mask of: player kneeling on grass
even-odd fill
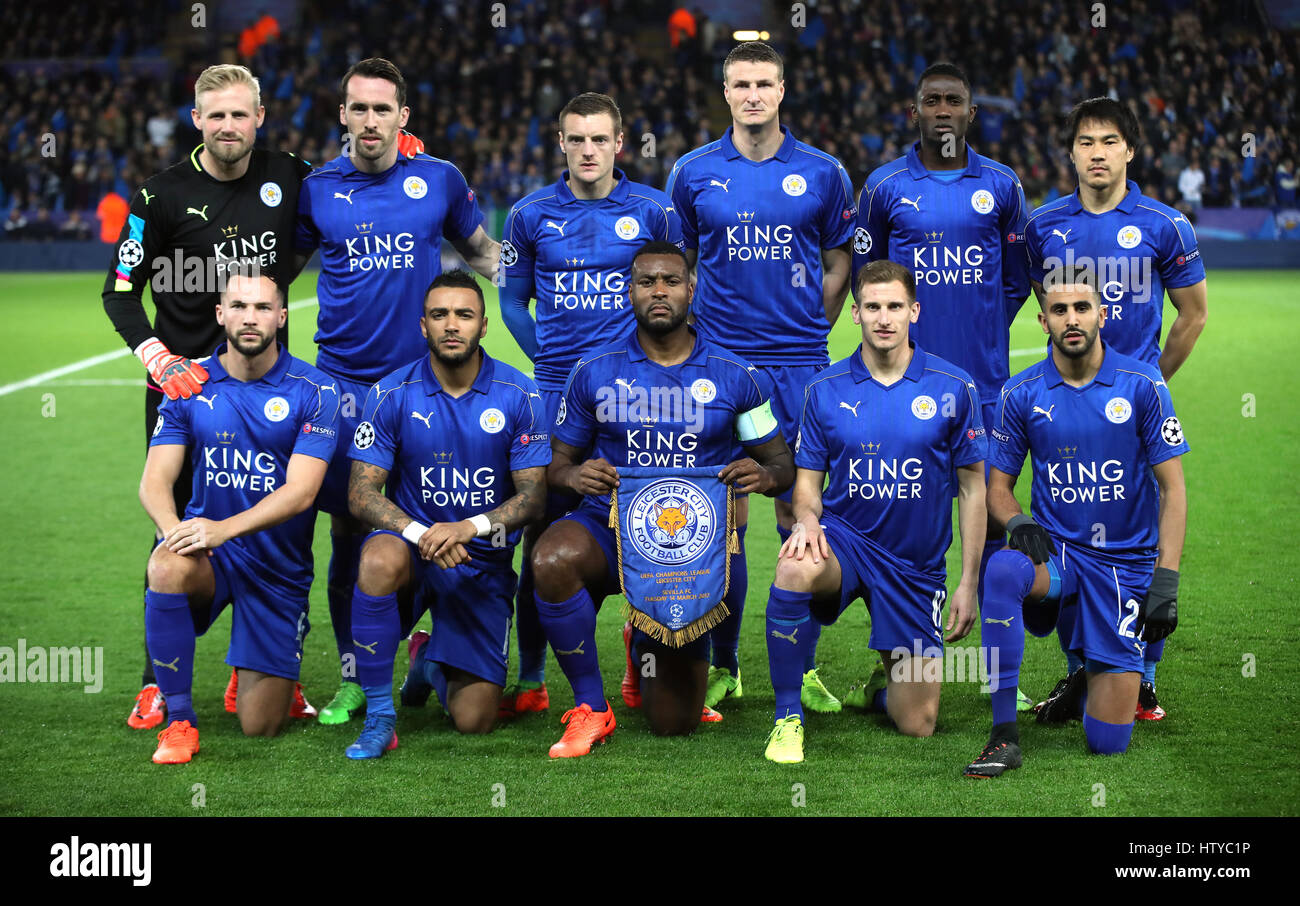
[[[553,485],[584,496],[578,508],[550,526],[539,539],[533,557],[538,614],[560,666],[574,691],[575,706],[562,717],[567,729],[550,751],[551,757],[580,757],[612,733],[616,723],[604,693],[595,640],[597,606],[607,595],[620,593],[619,545],[628,546],[610,526],[611,492],[620,486],[619,469],[648,468],[683,471],[727,463],[739,442],[749,456],[718,467],[714,477],[741,493],[778,494],[792,482],[793,464],[772,412],[770,379],[732,354],[700,337],[687,323],[694,287],[684,253],[669,241],[646,242],[631,261],[629,293],[637,328],[623,340],[590,353],[574,366],[558,410],[549,479]],[[676,648],[652,640],[639,629],[624,633],[632,662],[649,664],[640,656],[653,653],[653,676],[641,677],[631,669],[624,688],[625,702],[642,701],[653,732],[673,735],[690,733],[702,719],[708,674],[708,638],[706,632]],[[701,539],[699,515],[664,503],[660,531]],[[702,613],[691,614],[683,611],[684,623],[708,622]],[[725,544],[716,512],[713,538]],[[738,543],[737,550],[722,557],[744,558]],[[708,600],[689,604],[708,610]]]
[[[806,387],[795,457],[794,532],[782,546],[768,603],[766,631],[770,670],[776,699],[776,724],[769,737],[765,757],[780,763],[802,763],[804,734],[800,690],[809,627],[833,623],[852,602],[862,597],[872,614],[870,644],[890,668],[877,667],[865,696],[869,709],[887,713],[901,732],[913,736],[932,736],[937,719],[941,687],[933,659],[942,659],[944,637],[953,642],[968,634],[976,615],[976,586],[985,527],[984,432],[976,387],[964,371],[911,343],[908,330],[920,314],[911,270],[887,259],[868,263],[858,274],[852,318],[861,328],[863,342],[851,356],[830,366]],[[956,476],[963,571],[944,630],[940,630],[940,614],[947,594],[945,557],[952,539],[950,507]]]
[[[517,582],[511,561],[523,527],[543,513],[546,467],[552,458],[536,385],[516,369],[490,358],[478,345],[487,325],[483,294],[472,274],[453,270],[436,277],[426,292],[420,325],[430,353],[379,381],[370,391],[352,442],[349,506],[353,516],[377,528],[364,542],[352,604],[351,632],[358,679],[366,697],[367,716],[360,736],[344,753],[352,759],[376,758],[397,745],[391,675],[397,646],[427,608],[433,616],[434,634],[416,633],[409,644],[410,668],[401,692],[403,705],[422,706],[434,690],[460,733],[488,733],[494,726],[505,680],[513,598]]]
[[[1094,275],[1085,268],[1066,267],[1046,276],[1039,320],[1051,341],[1049,357],[1008,380],[991,427],[989,510],[1010,531],[1009,546],[989,560],[983,611],[985,647],[998,650],[999,677],[992,698],[993,726],[989,745],[966,769],[967,776],[994,777],[1023,763],[1015,721],[1015,695],[1026,630],[1045,636],[1055,625],[1063,648],[1084,663],[1045,703],[1044,710],[1077,711],[1086,695],[1083,722],[1089,750],[1098,754],[1124,753],[1132,732],[1147,643],[1166,638],[1177,626],[1178,571],[1186,523],[1186,495],[1180,456],[1188,450],[1167,386],[1156,367],[1121,354],[1099,339],[1107,320]],[[1027,452],[1032,462],[1031,516],[1024,515],[1013,491]]]
[[[283,293],[269,277],[231,276],[216,311],[228,339],[205,362],[209,377],[202,395],[162,403],[140,486],[140,500],[162,536],[147,565],[146,640],[167,707],[168,722],[152,760],[158,763],[185,763],[200,749],[191,691],[196,636],[205,632],[228,603],[234,606],[228,662],[240,675],[236,711],[245,735],[276,736],[288,718],[308,627],[308,595],[313,578],[312,543],[315,499],[335,446],[339,403],[332,381],[279,346],[275,335],[287,318]],[[188,453],[193,469],[193,492],[183,520],[176,513],[172,488]]]

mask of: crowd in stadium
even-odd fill
[[[1153,0],[1110,10],[1104,27],[1093,27],[1094,10],[1015,0],[988,17],[984,4],[936,2],[868,4],[833,0],[808,5],[806,27],[773,35],[787,57],[788,123],[797,136],[841,158],[857,188],[874,167],[899,156],[913,140],[908,95],[920,70],[936,60],[954,60],[970,74],[980,109],[971,143],[1019,173],[1031,205],[1071,192],[1075,181],[1058,140],[1063,112],[1083,98],[1108,95],[1132,105],[1143,127],[1144,143],[1132,171],[1147,193],[1192,214],[1203,206],[1293,207],[1296,189],[1296,39],[1265,27],[1252,6]],[[567,98],[580,89],[609,93],[623,108],[626,142],[618,164],[640,181],[660,186],[680,153],[717,137],[725,124],[709,120],[732,30],[696,14],[697,28],[669,51],[666,13],[652,5],[539,0],[509,13],[502,29],[472,3],[389,0],[382,15],[339,15],[333,4],[306,2],[301,25],[261,41],[233,41],[225,52],[260,76],[267,115],[259,140],[319,164],[338,152],[337,74],[365,55],[377,52],[398,61],[413,81],[411,127],[433,154],[456,162],[488,207],[502,208],[553,179],[560,162],[552,143],[554,114]],[[163,61],[165,19],[126,15],[123,3],[89,5],[74,36],[53,8],[11,6],[3,14],[7,61],[61,59],[47,66],[10,64],[0,74],[0,99],[8,129],[0,143],[0,200],[7,238],[90,238],[105,198],[128,198],[143,179],[171,164],[198,142],[189,120],[194,76],[223,49],[194,47],[181,60]],[[119,61],[142,59],[155,65],[109,74]]]

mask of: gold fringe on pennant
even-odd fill
[[[670,647],[680,648],[696,640],[726,619],[731,613],[724,600],[680,630],[672,630],[631,605],[627,595],[623,573],[622,537],[619,527],[617,487],[611,491],[611,508],[608,526],[615,531],[617,566],[620,588],[625,600],[622,610],[624,619],[654,639]],[[727,539],[727,555],[725,559],[723,599],[729,590],[731,554],[740,553],[739,536],[735,526],[734,489],[728,485],[725,520]]]
[[[625,620],[654,639],[672,648],[680,648],[694,641],[719,624],[731,614],[725,602],[721,602],[695,621],[679,630],[671,630],[625,601],[622,611]]]

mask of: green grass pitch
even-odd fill
[[[1296,475],[1300,437],[1294,341],[1300,306],[1296,272],[1215,272],[1211,273],[1209,327],[1171,389],[1193,451],[1185,460],[1191,515],[1182,569],[1181,620],[1158,676],[1166,721],[1136,726],[1129,754],[1112,759],[1087,755],[1080,725],[1048,730],[1021,718],[1026,766],[994,782],[964,779],[959,772],[986,740],[990,710],[976,684],[953,684],[944,689],[938,733],[925,741],[901,737],[875,717],[809,715],[804,765],[776,766],[762,759],[772,706],[762,619],[777,546],[769,504],[757,500],[749,534],[750,589],[740,651],[746,697],[723,705],[724,720],[683,739],[654,738],[641,715],[623,707],[617,689],[623,666],[618,601],[608,600],[598,620],[602,669],[620,725],[611,742],[582,759],[550,761],[545,750],[560,736],[559,717],[572,699],[552,655],[548,664],[553,709],[480,737],[459,737],[434,709],[399,715],[400,749],[377,762],[351,763],[341,754],[359,727],[297,722],[278,740],[245,739],[222,706],[228,614],[197,646],[194,701],[202,722],[202,753],[186,767],[153,766],[154,735],[124,725],[143,663],[141,581],[152,530],[135,497],[142,461],[140,367],[126,356],[12,391],[11,384],[122,346],[101,309],[99,274],[4,274],[0,281],[7,328],[0,340],[0,476],[0,646],[103,646],[103,689],[93,695],[70,683],[0,684],[0,814],[7,815],[1205,815],[1294,815],[1300,812],[1300,731],[1294,645],[1299,631]],[[334,690],[337,668],[323,586],[328,520],[320,519],[316,539],[318,574],[302,674],[310,700],[322,705]],[[821,636],[822,676],[837,694],[870,669],[865,610],[858,604]],[[1064,671],[1055,638],[1028,641],[1022,686],[1041,698]],[[1013,327],[1013,373],[1035,361],[1043,341],[1029,303]],[[487,350],[527,370],[490,297]],[[313,303],[290,315],[293,352],[312,360]],[[858,339],[847,312],[832,335],[832,358],[846,356]],[[298,301],[311,297],[315,281],[307,274],[290,293]],[[950,552],[950,583],[959,562]]]

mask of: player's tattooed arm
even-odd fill
[[[499,507],[486,513],[486,517],[495,530],[498,525],[503,526],[506,532],[512,532],[540,518],[544,514],[546,497],[546,467],[539,466],[516,470],[512,470],[511,474],[516,493]]]
[[[734,486],[739,493],[761,493],[767,496],[776,496],[791,486],[794,480],[795,472],[792,455],[782,436],[778,434],[770,440],[757,446],[744,448],[750,457],[734,461],[726,466],[719,474],[719,479]]]
[[[378,466],[357,460],[352,460],[348,491],[348,506],[353,516],[376,529],[386,529],[400,534],[413,519],[383,494],[382,490],[390,472]]]
[[[604,459],[582,460],[585,451],[564,443],[552,436],[552,462],[546,472],[548,484],[553,487],[566,488],[583,496],[606,495],[620,484],[616,468]]]
[[[464,239],[453,241],[452,244],[470,266],[477,272],[495,283],[500,259],[501,245],[487,234],[483,227],[479,226],[474,233]]]
[[[840,315],[849,290],[850,276],[852,268],[852,256],[850,242],[839,247],[823,250],[823,300],[826,318],[829,325],[834,326]]]

